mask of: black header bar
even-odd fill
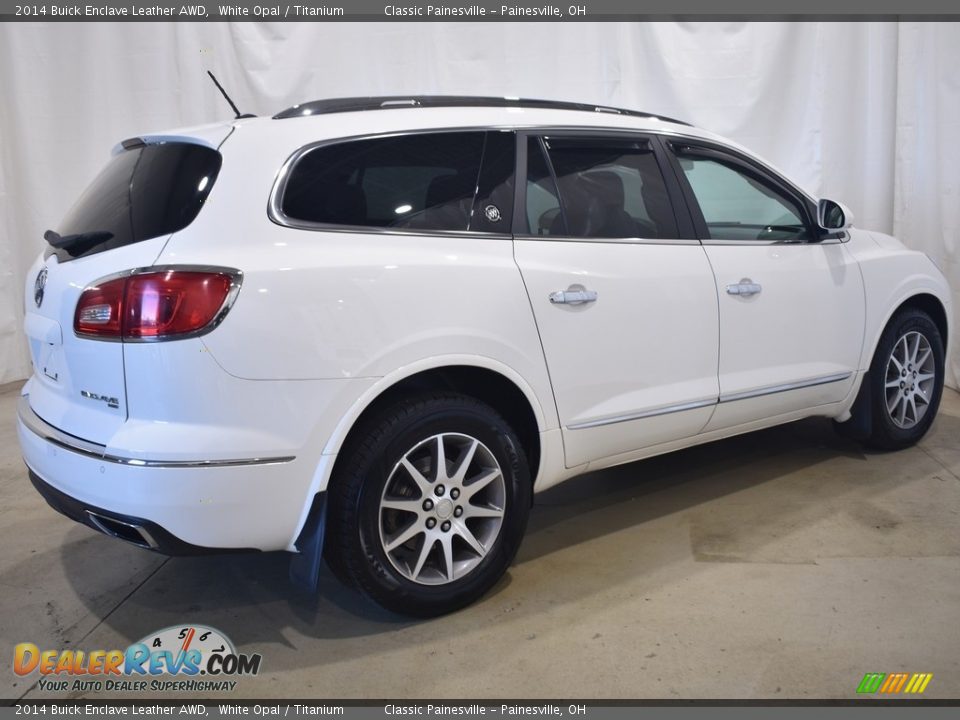
[[[587,21],[688,20],[784,20],[910,20],[947,21],[960,19],[960,3],[954,0],[852,0],[725,0],[721,3],[714,0],[578,0],[561,2],[520,0],[512,2],[437,2],[366,0],[298,0],[294,2],[263,0],[229,0],[225,2],[179,3],[161,0],[61,0],[29,2],[25,0],[0,0],[0,21],[209,21],[289,21],[474,22]]]

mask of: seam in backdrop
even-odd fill
[[[231,114],[203,71],[213,69],[243,111],[269,115],[296,102],[324,97],[414,93],[518,95],[626,106],[680,118],[734,139],[769,159],[815,195],[832,196],[853,208],[857,226],[896,234],[904,243],[931,256],[952,283],[954,308],[960,308],[960,142],[960,23],[776,23],[12,23],[0,24],[0,299],[0,383],[28,377],[31,367],[22,328],[24,275],[43,245],[42,231],[56,224],[120,139],[148,131],[220,120]],[[951,340],[947,382],[956,388],[960,370],[957,343]]]

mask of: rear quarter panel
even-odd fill
[[[202,341],[223,370],[242,379],[294,381],[371,378],[402,375],[402,368],[448,364],[447,356],[476,360],[476,365],[510,368],[529,386],[545,429],[557,427],[556,413],[537,331],[509,237],[428,236],[408,234],[324,232],[283,227],[269,220],[267,210],[271,189],[284,162],[297,148],[343,130],[342,125],[302,124],[296,119],[239,126],[222,148],[223,168],[205,209],[190,227],[172,238],[157,262],[215,264],[239,268],[243,273],[242,289],[226,321]],[[350,134],[379,131],[377,126],[351,128]]]

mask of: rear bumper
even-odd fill
[[[191,554],[218,551],[260,550],[292,550],[313,497],[310,487],[315,468],[293,457],[258,457],[211,461],[150,461],[108,453],[104,447],[72,437],[43,422],[30,408],[28,396],[21,396],[18,408],[18,435],[23,455],[35,486],[53,507],[68,517],[101,531],[168,554]]]
[[[198,555],[214,553],[251,551],[254,549],[231,549],[202,547],[185,542],[156,523],[146,519],[119,514],[113,511],[91,505],[58,490],[49,484],[28,468],[29,477],[34,487],[53,509],[71,519],[103,533],[145,548],[169,555]]]

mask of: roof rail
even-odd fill
[[[581,103],[512,97],[454,96],[431,95],[417,96],[374,96],[317,100],[292,106],[273,116],[274,120],[323,114],[384,109],[396,109],[426,107],[502,107],[552,109],[607,113],[635,117],[640,117],[684,125],[691,125],[682,121],[656,114],[627,109]]]

